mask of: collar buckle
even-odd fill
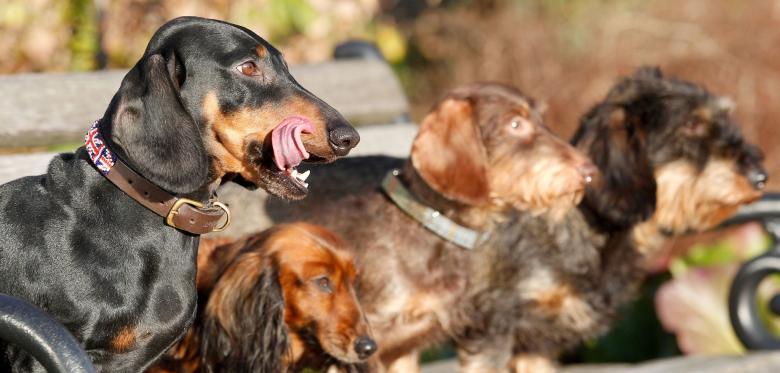
[[[100,135],[99,125],[100,121],[96,120],[93,124],[85,137],[85,148],[91,162],[98,170],[104,176],[119,189],[143,206],[165,219],[166,225],[196,235],[221,231],[227,228],[231,222],[230,211],[226,205],[217,201],[209,201],[208,207],[204,207],[204,203],[194,200],[185,198],[178,198],[159,187],[135,172],[110,150],[107,144]],[[217,226],[224,215],[226,219],[221,226]],[[186,210],[181,210],[185,205],[189,206]]]
[[[180,228],[176,226],[174,220],[176,214],[178,214],[178,210],[185,204],[190,205],[194,207],[199,209],[204,207],[203,203],[193,200],[185,198],[178,198],[174,203],[168,213],[166,217],[166,224],[177,229]],[[227,226],[225,225],[222,229],[223,229]]]
[[[217,201],[215,201],[211,204],[221,209],[225,212],[226,220],[222,226],[216,227],[211,231],[213,232],[219,232],[225,230],[231,223],[231,216],[229,208],[224,203]]]
[[[174,219],[179,212],[179,209],[186,204],[198,209],[204,209],[204,204],[198,201],[185,198],[178,198],[174,203],[166,217],[166,224],[174,228],[181,229],[181,227],[176,226]],[[231,216],[229,208],[223,202],[215,201],[210,204],[224,211],[226,219],[224,223],[220,226],[214,227],[210,232],[219,232],[225,230],[231,223]]]

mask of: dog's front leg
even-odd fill
[[[420,373],[419,355],[419,351],[416,350],[393,361],[386,364],[386,373]]]
[[[463,373],[500,373],[509,372],[508,368],[512,354],[512,339],[506,336],[494,335],[489,342],[485,341],[474,341],[474,343],[465,343],[462,341],[458,344],[457,353],[459,364],[459,371]]]
[[[514,355],[510,363],[510,368],[513,373],[553,373],[557,371],[555,363],[549,357],[538,354],[530,353],[523,353]]]

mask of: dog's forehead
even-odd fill
[[[283,260],[287,265],[288,269],[295,273],[300,277],[308,277],[321,275],[353,277],[354,271],[351,258],[347,255],[344,255],[339,251],[313,243],[307,243],[285,253]]]
[[[235,59],[252,55],[270,54],[276,58],[281,58],[281,53],[265,40],[254,32],[244,27],[221,21],[194,17],[181,17],[169,22],[158,30],[152,38],[147,48],[147,54],[151,54],[161,50],[170,48],[191,56],[209,56],[213,59],[227,63],[233,63]]]
[[[535,125],[544,127],[544,122],[542,118],[541,113],[536,110],[533,100],[519,95],[497,95],[488,97],[482,102],[488,105],[486,112],[489,116],[498,115],[497,119],[505,119],[509,116],[515,117],[520,116],[529,120]],[[481,126],[491,126],[500,125],[502,122],[495,123],[492,121],[481,121]],[[478,107],[477,110],[481,112],[483,108]]]
[[[533,105],[533,100],[526,96],[519,90],[517,88],[501,84],[476,84],[471,86],[467,86],[467,91],[474,99],[488,103],[493,103],[511,106],[518,106],[522,107],[526,110],[530,110]]]

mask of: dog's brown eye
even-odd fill
[[[319,289],[327,293],[332,293],[333,289],[329,278],[327,277],[321,277],[317,279],[316,278],[315,282]]]
[[[259,71],[257,65],[252,61],[247,61],[238,66],[237,67],[238,71],[247,76],[255,76],[259,75]]]

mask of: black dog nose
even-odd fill
[[[761,190],[765,187],[766,181],[768,180],[768,176],[766,172],[762,170],[754,170],[748,174],[748,179],[753,185],[756,189]]]
[[[350,150],[356,146],[360,140],[360,136],[356,130],[350,126],[345,124],[346,125],[340,125],[329,130],[328,136],[331,147],[336,155],[340,156],[344,156],[348,154]]]
[[[365,359],[372,355],[377,349],[377,344],[369,337],[364,336],[357,339],[354,346],[355,351],[360,359]]]

